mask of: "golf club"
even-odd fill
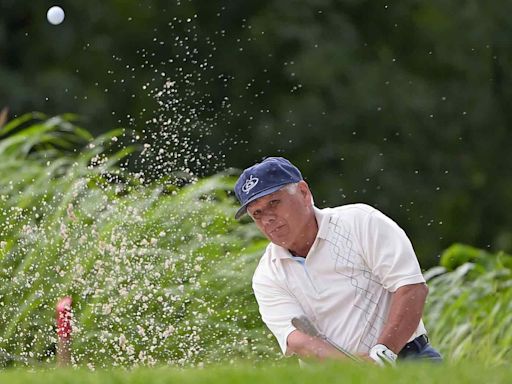
[[[296,327],[300,331],[312,337],[320,338],[328,343],[339,351],[346,355],[348,357],[355,361],[360,362],[361,360],[356,356],[346,350],[332,341],[320,332],[310,320],[305,316],[303,315],[299,317],[294,317],[291,321],[292,325]]]

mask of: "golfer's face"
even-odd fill
[[[260,230],[269,240],[278,245],[285,247],[290,247],[300,234],[299,232],[306,217],[307,211],[307,198],[299,186],[295,194],[290,194],[286,189],[282,189],[256,200],[249,205],[247,210]]]

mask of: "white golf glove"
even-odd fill
[[[373,360],[380,366],[395,366],[395,362],[397,358],[397,355],[383,344],[378,344],[371,348],[369,353],[369,357]]]

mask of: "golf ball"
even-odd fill
[[[47,10],[47,18],[50,23],[54,25],[57,25],[63,22],[65,16],[64,12],[62,8],[58,6],[53,6]]]

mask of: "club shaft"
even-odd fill
[[[328,338],[324,336],[323,335],[323,340],[325,341],[333,347],[344,354],[348,357],[355,361],[360,361],[360,359],[340,346],[335,343]]]
[[[320,332],[308,318],[304,316],[296,317],[291,320],[292,324],[300,331],[312,337],[320,338],[345,355],[355,361],[362,361],[358,357],[352,354],[346,350],[342,347],[332,341],[326,336]]]

